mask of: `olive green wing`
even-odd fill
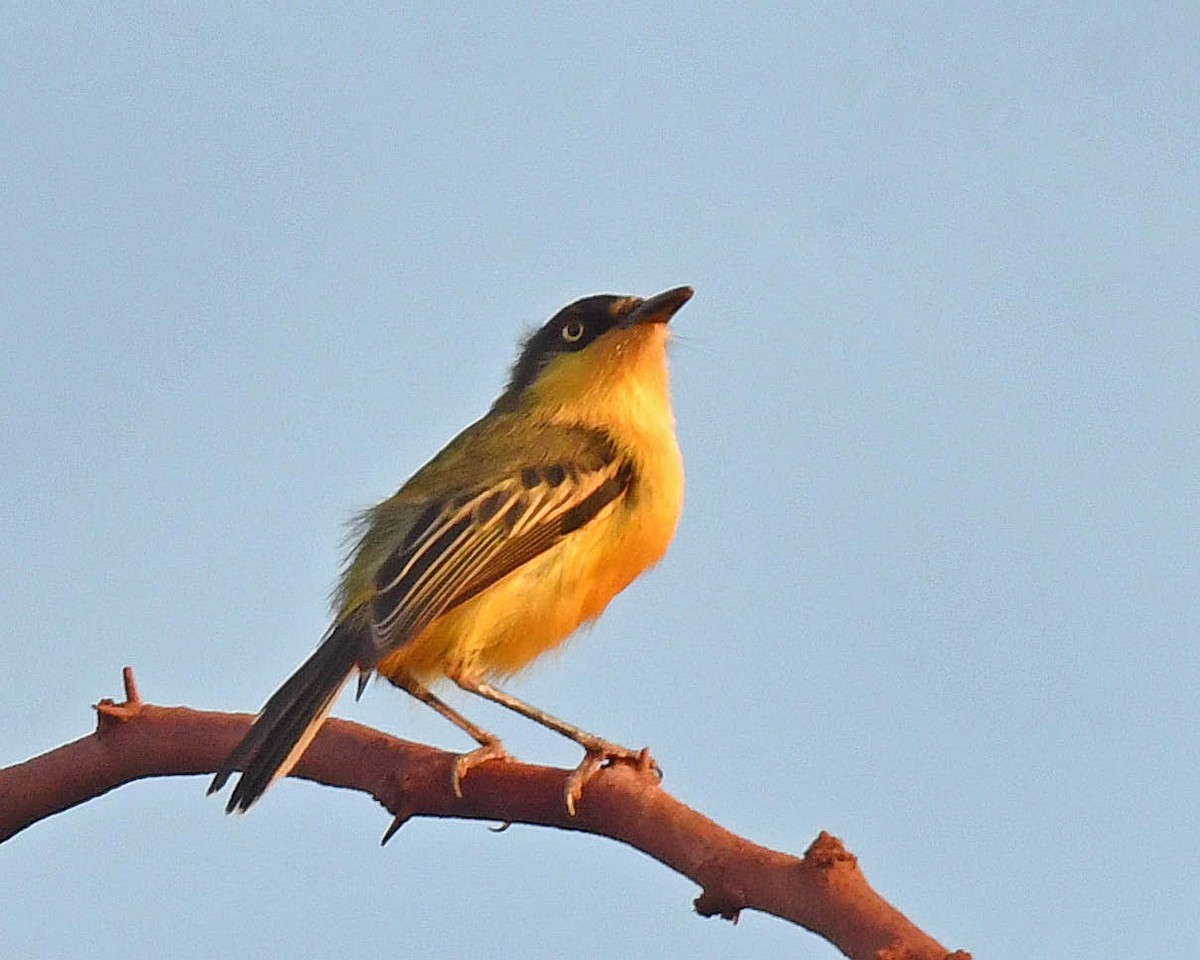
[[[410,519],[405,532],[375,563],[370,592],[371,631],[377,658],[403,645],[438,617],[450,611],[540,555],[587,524],[628,491],[633,481],[633,469],[603,433],[575,428],[542,428],[533,444],[519,449],[520,456],[506,456],[508,445],[488,453],[485,443],[476,443],[488,480],[483,483],[471,468],[459,471],[457,477],[475,481],[438,494],[427,495],[417,509],[414,499],[424,485],[435,486],[427,475],[418,474],[397,494]]]

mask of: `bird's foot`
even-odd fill
[[[616,763],[630,764],[641,775],[653,775],[656,783],[662,779],[661,769],[645,747],[639,750],[633,750],[593,736],[586,735],[576,739],[586,751],[583,761],[567,778],[564,792],[568,814],[575,816],[576,806],[587,783],[602,769]]]
[[[479,747],[458,757],[452,769],[451,781],[455,796],[461,799],[463,795],[462,788],[462,781],[469,771],[480,765],[493,760],[511,759],[510,755],[503,745],[499,738],[493,737],[480,741]]]

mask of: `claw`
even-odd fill
[[[602,753],[588,751],[583,760],[568,777],[565,786],[565,802],[569,815],[573,817],[576,813],[576,804],[581,797],[584,786],[606,763],[608,758]]]
[[[498,738],[492,738],[475,749],[458,757],[452,770],[451,779],[452,786],[455,796],[460,799],[463,797],[461,782],[469,771],[482,764],[494,760],[502,760],[511,759],[510,755]]]
[[[646,748],[637,751],[597,738],[589,737],[582,743],[586,751],[584,759],[568,777],[564,789],[566,805],[569,815],[575,816],[577,804],[587,783],[602,769],[615,763],[627,763],[643,774],[650,773],[660,782],[662,778],[661,770]]]

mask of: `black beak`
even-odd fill
[[[641,323],[667,323],[673,316],[693,295],[694,291],[690,286],[680,286],[658,294],[642,301],[621,321],[621,326],[628,328]]]

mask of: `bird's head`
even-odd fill
[[[525,398],[541,403],[569,403],[652,378],[666,383],[665,346],[669,336],[667,325],[673,316],[693,295],[692,287],[680,286],[646,299],[634,296],[598,295],[587,297],[566,306],[525,340],[502,400],[518,404]]]

